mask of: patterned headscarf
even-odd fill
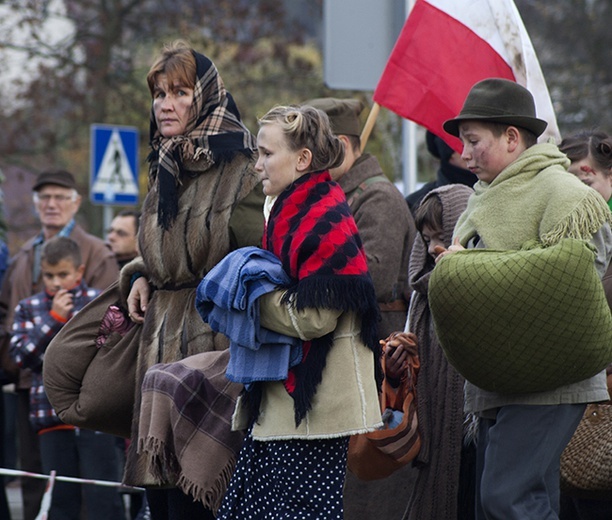
[[[185,134],[168,138],[162,136],[157,126],[153,109],[151,109],[150,136],[151,153],[149,157],[149,181],[150,187],[157,178],[159,195],[158,212],[158,222],[165,230],[169,229],[178,213],[178,188],[184,161],[198,163],[197,172],[205,171],[218,162],[232,159],[237,152],[250,156],[256,148],[255,138],[241,121],[239,112],[231,95],[226,90],[215,66],[208,58],[201,54],[193,51],[196,67],[197,80],[194,88],[192,110]]]

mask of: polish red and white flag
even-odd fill
[[[515,4],[512,0],[416,0],[390,56],[373,96],[374,101],[403,117],[425,127],[442,138],[458,152],[462,147],[460,141],[442,130],[443,122],[457,116],[471,87],[480,80],[495,77],[512,80],[526,87],[534,95],[537,116],[549,122],[547,129],[540,139],[545,141],[552,137],[558,142],[560,137],[555,115],[547,86],[534,49]]]

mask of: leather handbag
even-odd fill
[[[412,461],[418,454],[421,444],[421,440],[418,428],[416,390],[416,386],[419,364],[417,345],[407,333],[393,333],[385,342],[392,338],[396,338],[409,348],[408,366],[398,388],[393,388],[386,378],[383,382],[381,397],[381,411],[384,415],[386,411],[394,410],[403,412],[402,420],[398,426],[390,428],[386,425],[381,429],[371,432],[352,436],[349,443],[348,460],[348,469],[361,480],[373,480],[385,478]],[[386,356],[383,356],[383,371],[386,372]]]
[[[603,499],[612,497],[612,404],[589,404],[582,419],[569,443],[562,454],[560,470],[561,476],[561,489],[568,494],[588,498],[598,498]]]
[[[46,351],[43,369],[43,376],[46,393],[59,418],[67,424],[130,438],[136,387],[136,365],[142,327],[131,322],[119,304],[120,298],[118,284],[113,284],[72,318],[52,341]]]

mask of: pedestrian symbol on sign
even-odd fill
[[[136,168],[137,144],[137,131],[123,127],[106,127],[96,124],[92,128],[92,172],[91,195],[93,202],[108,204],[137,204],[139,191]]]

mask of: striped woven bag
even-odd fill
[[[385,342],[392,338],[400,340],[409,350],[408,368],[402,378],[398,388],[393,388],[385,378],[383,383],[381,397],[381,412],[389,409],[403,412],[402,420],[399,425],[393,428],[384,427],[379,430],[363,434],[355,435],[350,438],[348,457],[348,467],[350,471],[362,480],[373,480],[385,478],[410,462],[417,456],[421,446],[421,440],[418,429],[416,390],[416,386],[418,371],[420,365],[417,346],[408,333],[393,333]],[[383,355],[383,371],[386,371],[386,356]]]

